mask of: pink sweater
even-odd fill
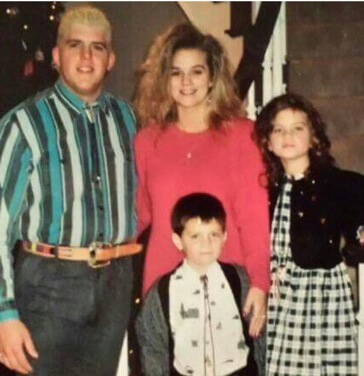
[[[182,259],[182,255],[174,246],[171,239],[170,215],[173,206],[181,196],[194,192],[207,192],[219,198],[223,204],[227,213],[227,241],[221,257],[221,261],[239,264],[247,268],[252,285],[268,291],[269,285],[269,228],[267,191],[257,181],[264,168],[257,148],[251,138],[253,123],[246,119],[238,119],[221,131],[208,130],[200,133],[185,133],[173,124],[163,131],[154,127],[145,128],[138,133],[135,142],[136,161],[139,181],[137,196],[138,220],[139,233],[151,223],[152,229],[145,261],[144,292],[160,277],[173,269]]]

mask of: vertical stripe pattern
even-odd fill
[[[93,106],[94,115],[93,120],[86,115],[86,105],[72,93],[59,81],[55,86],[32,99],[24,102],[14,109],[1,120],[0,128],[0,321],[9,317],[9,312],[14,310],[13,278],[11,269],[12,257],[12,248],[17,240],[37,241],[57,245],[86,246],[95,241],[117,244],[134,236],[134,191],[136,183],[132,142],[135,134],[135,119],[128,105],[107,93],[103,94]]]

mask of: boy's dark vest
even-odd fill
[[[243,370],[239,372],[239,376],[254,376],[258,375],[258,370],[254,355],[254,346],[253,341],[249,334],[248,330],[249,326],[246,320],[242,315],[241,300],[241,282],[237,271],[233,265],[219,262],[223,272],[231,288],[235,302],[238,308],[241,318],[245,340],[249,350],[248,361],[246,366]],[[172,271],[161,278],[158,284],[158,291],[163,311],[168,328],[169,346],[169,355],[170,363],[171,375],[178,375],[173,366],[173,352],[174,346],[169,317],[169,286],[170,278],[174,271]]]

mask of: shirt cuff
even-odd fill
[[[13,300],[7,300],[0,303],[0,323],[2,322],[19,319],[19,314],[15,307],[15,301]]]

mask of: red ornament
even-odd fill
[[[32,60],[30,60],[25,63],[25,64],[23,72],[24,77],[29,77],[33,75],[34,73],[34,64]]]

